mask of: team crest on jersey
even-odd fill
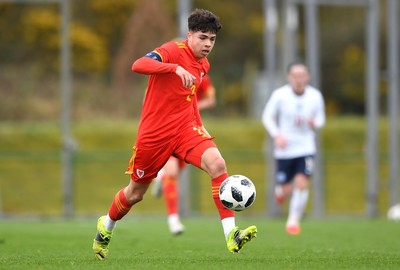
[[[137,169],[136,168],[136,173],[139,178],[142,178],[143,177],[145,172],[143,171],[145,170]]]

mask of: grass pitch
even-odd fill
[[[95,234],[96,218],[66,221],[60,220],[0,220],[0,269],[208,269],[336,269],[400,269],[400,223],[390,222],[383,220],[345,219],[305,220],[302,227],[303,231],[299,236],[288,236],[284,231],[284,220],[270,220],[266,218],[244,218],[238,215],[237,224],[242,227],[254,224],[258,226],[258,237],[244,247],[240,254],[230,254],[226,249],[220,224],[216,217],[196,218],[185,219],[186,230],[183,235],[174,237],[169,234],[165,217],[135,217],[132,213],[117,225],[111,244],[109,258],[104,261],[96,261],[91,250],[92,240]]]

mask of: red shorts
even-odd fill
[[[191,127],[184,130],[171,140],[161,145],[154,145],[154,147],[145,147],[145,149],[140,147],[140,143],[139,140],[133,148],[133,153],[127,169],[125,173],[130,174],[132,180],[141,184],[149,184],[157,175],[158,171],[160,171],[171,156],[173,156],[197,167],[201,169],[201,158],[205,150],[212,148],[217,148],[211,137],[201,131],[200,128]]]

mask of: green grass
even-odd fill
[[[62,216],[62,205],[61,154],[62,144],[59,124],[52,122],[1,122],[0,127],[0,212],[12,215],[25,215]],[[103,213],[108,207],[112,198],[117,191],[128,183],[129,179],[124,172],[131,154],[131,148],[134,144],[138,119],[129,120],[98,119],[93,121],[73,122],[72,133],[79,145],[74,157],[74,207],[78,216],[83,216]],[[365,144],[366,122],[364,118],[350,117],[329,118],[322,132],[323,152],[323,172],[325,180],[325,210],[328,215],[361,215],[365,214],[366,168]],[[204,122],[209,132],[213,135],[226,161],[230,174],[243,174],[252,179],[257,188],[257,201],[249,211],[250,215],[265,214],[266,200],[267,163],[264,153],[264,146],[266,133],[259,119],[231,119],[205,118]],[[389,207],[389,192],[387,150],[387,121],[381,118],[379,129],[379,177],[378,208],[382,216]],[[211,214],[215,210],[210,195],[210,185],[209,176],[197,169],[193,169],[190,175],[192,205],[195,211],[204,214]],[[164,204],[148,195],[146,199],[138,208],[138,212],[148,214],[162,214],[165,210]],[[312,208],[313,191],[311,190],[310,202],[308,210]]]
[[[302,227],[303,231],[299,236],[291,236],[284,233],[284,220],[269,220],[265,218],[244,218],[238,214],[237,225],[246,226],[254,223],[258,228],[258,237],[244,247],[240,254],[231,254],[227,251],[220,224],[216,217],[207,217],[183,219],[187,229],[183,235],[176,237],[171,236],[167,229],[165,218],[136,216],[131,214],[117,224],[111,244],[109,258],[105,261],[96,261],[91,250],[92,240],[95,234],[96,218],[90,219],[65,221],[61,220],[1,220],[0,225],[0,269],[172,269],[219,269],[325,269],[400,269],[400,258],[399,223],[389,222],[384,220],[345,219],[305,220]]]

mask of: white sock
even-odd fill
[[[225,237],[226,238],[227,238],[229,233],[236,227],[235,222],[235,218],[233,217],[229,217],[221,220],[221,224],[222,224]]]
[[[111,231],[113,230],[116,225],[116,222],[118,222],[113,220],[109,217],[108,213],[104,221],[104,223],[103,223],[106,229],[106,230]]]
[[[168,215],[168,221],[171,225],[171,223],[175,223],[180,222],[179,215],[175,213],[175,214]]]
[[[302,190],[295,188],[294,188],[291,199],[289,209],[289,214],[288,218],[287,225],[298,225],[303,214],[307,203],[308,201],[308,196],[309,192],[307,188]]]

